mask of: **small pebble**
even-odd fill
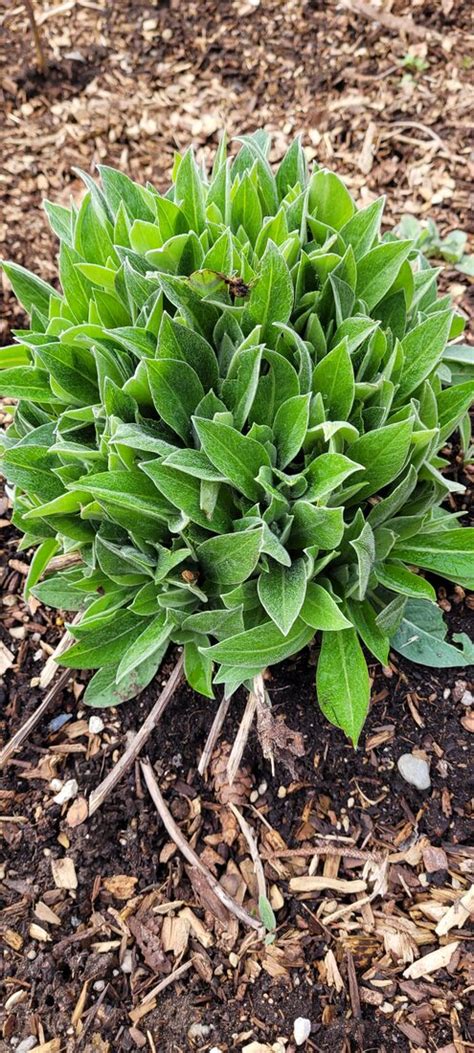
[[[37,1039],[33,1036],[29,1036],[22,1040],[16,1048],[16,1053],[27,1053],[34,1048],[37,1043]]]
[[[103,991],[106,985],[104,980],[98,980],[94,982],[93,987],[94,990],[99,993]]]
[[[400,774],[405,781],[414,786],[421,791],[429,789],[431,785],[431,782],[428,763],[423,759],[416,757],[411,753],[407,753],[400,756],[397,762],[397,766]]]
[[[204,1041],[210,1034],[212,1030],[212,1026],[203,1024],[199,1022],[196,1022],[191,1025],[188,1030],[187,1034],[189,1041]]]
[[[48,730],[51,732],[57,732],[63,726],[72,719],[72,714],[64,713],[59,714],[50,721],[48,725]],[[40,657],[43,657],[42,652],[40,652]]]
[[[70,779],[65,782],[61,789],[53,799],[56,804],[61,805],[75,798],[78,793],[78,782],[74,779]]]
[[[287,790],[284,786],[280,786],[277,791],[277,795],[279,799],[283,799],[285,798],[287,794]]]
[[[122,972],[129,975],[132,971],[133,966],[132,961],[132,954],[131,950],[127,949],[124,954],[120,967]]]
[[[104,723],[102,719],[98,716],[91,716],[88,723],[88,729],[91,734],[99,734],[104,728]]]
[[[303,1045],[309,1037],[311,1030],[311,1022],[308,1018],[298,1017],[294,1022],[293,1032],[295,1041],[297,1046]]]
[[[460,700],[461,705],[467,707],[474,706],[474,696],[470,690],[465,690]]]

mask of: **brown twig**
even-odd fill
[[[312,846],[302,847],[298,849],[280,849],[269,852],[262,852],[262,858],[271,862],[274,859],[294,858],[312,856],[318,854],[339,857],[346,857],[363,861],[383,862],[384,857],[353,847],[349,844],[343,847],[318,843]]]
[[[45,76],[47,69],[47,62],[45,53],[42,42],[40,33],[36,19],[32,0],[24,0],[24,5],[27,11],[28,17],[30,22],[33,35],[37,61],[38,69],[42,76]]]
[[[238,730],[227,765],[227,772],[229,784],[232,785],[241,762],[242,757],[258,704],[259,696],[264,693],[263,677],[260,675],[254,678],[253,690],[249,692],[246,708],[240,724]]]
[[[197,868],[206,880],[214,893],[228,910],[242,922],[253,929],[262,930],[261,922],[252,916],[228,894],[219,882],[201,860],[182,833],[171,814],[166,804],[159,788],[150,763],[141,761],[141,768],[148,790],[159,815],[169,835],[187,861]]]
[[[125,773],[132,765],[155,727],[181,680],[183,674],[184,656],[181,654],[174,668],[157,701],[152,708],[133,740],[103,781],[99,785],[89,796],[89,818],[93,815],[101,806],[108,795],[121,779]]]
[[[348,11],[360,15],[367,20],[377,22],[388,29],[405,36],[410,35],[421,39],[425,39],[427,34],[424,30],[414,23],[410,16],[399,17],[363,1],[364,0],[343,0],[343,5]]]
[[[224,697],[221,702],[216,713],[198,765],[198,772],[202,777],[206,773],[208,765],[224,722],[230,703],[230,698]]]

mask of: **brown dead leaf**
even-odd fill
[[[197,868],[189,865],[186,870],[199,904],[206,910],[208,910],[225,925],[229,920],[230,915],[228,911],[222,903],[208,882]]]
[[[147,915],[143,918],[137,915],[128,919],[128,926],[138,945],[146,963],[153,972],[168,975],[171,971],[171,965],[164,952],[161,937],[161,920],[153,915]]]

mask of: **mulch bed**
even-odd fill
[[[206,778],[196,768],[216,706],[181,687],[145,748],[165,799],[184,836],[235,899],[254,911],[258,893],[249,847],[228,804],[232,801],[250,824],[264,867],[267,891],[277,919],[276,940],[267,943],[222,912],[170,840],[149,797],[138,762],[92,819],[80,823],[87,797],[113,765],[151,707],[177,655],[168,657],[159,682],[119,710],[102,711],[103,729],[91,733],[80,676],[72,680],[3,775],[0,793],[0,934],[4,942],[0,970],[5,990],[0,1052],[8,1053],[29,1036],[41,1053],[112,1053],[143,1048],[155,1053],[210,1051],[294,1052],[293,1023],[299,1015],[312,1021],[305,1050],[466,1053],[469,1042],[469,1000],[474,988],[467,924],[474,857],[470,837],[469,766],[473,721],[468,670],[428,670],[393,656],[386,671],[374,664],[371,712],[357,753],[322,717],[314,700],[314,656],[309,652],[276,668],[267,684],[275,716],[304,737],[304,756],[277,763],[274,777],[253,731],[232,789],[226,779],[226,760],[247,700],[242,693],[233,701]],[[164,2],[65,0],[54,8],[37,2],[51,70],[46,81],[37,75],[23,4],[0,4],[0,25],[8,34],[8,66],[0,74],[0,253],[55,280],[55,247],[39,203],[44,196],[63,202],[82,193],[73,165],[92,171],[95,162],[115,163],[137,178],[165,186],[175,150],[193,140],[203,157],[210,156],[224,122],[232,134],[263,125],[276,133],[272,157],[277,161],[294,133],[303,132],[309,156],[339,171],[362,202],[386,192],[389,223],[405,212],[434,218],[443,232],[469,225],[470,4],[388,1],[378,22],[370,3],[262,0]],[[39,673],[64,632],[64,617],[20,598],[29,553],[16,553],[17,535],[7,527],[8,501],[1,499],[3,601],[0,619],[0,747],[40,703]],[[474,598],[440,583],[439,598],[452,631],[473,632]],[[421,793],[400,779],[398,756],[415,750],[430,763],[431,788]],[[0,279],[0,343],[7,343],[23,315]],[[474,314],[472,291],[456,271],[446,269],[441,279],[468,316]],[[59,787],[75,778],[78,796],[63,805],[54,802]],[[408,74],[401,64],[407,52],[430,63],[424,71]]]

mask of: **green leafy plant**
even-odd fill
[[[163,196],[108,167],[100,167],[100,185],[83,173],[87,190],[80,206],[44,205],[58,239],[60,292],[14,263],[3,264],[17,296],[31,316],[31,329],[15,332],[16,344],[2,350],[3,393],[20,401],[6,437],[2,468],[14,491],[14,523],[24,534],[22,548],[37,547],[26,588],[48,605],[84,613],[72,630],[76,641],[60,659],[66,668],[95,670],[84,697],[91,706],[114,705],[137,694],[153,678],[170,643],[183,645],[187,680],[197,691],[212,698],[215,683],[228,694],[315,640],[319,651],[316,687],[321,710],[356,743],[368,709],[370,686],[366,657],[385,663],[409,598],[434,603],[437,594],[423,571],[474,587],[473,531],[462,527],[442,501],[460,486],[444,473],[449,464],[438,452],[457,426],[464,432],[474,381],[451,372],[452,342],[464,327],[446,297],[437,299],[436,276],[411,240],[380,235],[383,197],[359,210],[339,176],[319,166],[309,175],[301,143],[295,140],[275,173],[268,162],[269,137],[262,132],[242,137],[240,153],[229,161],[223,139],[209,176],[198,167],[191,150],[176,159],[171,189]],[[48,567],[58,553],[77,564],[53,574]]]
[[[395,231],[400,239],[412,238],[416,247],[426,258],[434,258],[441,259],[448,263],[461,273],[474,277],[474,254],[467,253],[468,234],[461,230],[453,230],[443,239],[435,222],[430,218],[422,223],[411,214],[404,214]]]
[[[429,67],[429,62],[421,56],[408,51],[401,61],[401,66],[406,69],[415,73],[421,73],[426,71]]]

